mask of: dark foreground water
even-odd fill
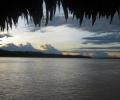
[[[58,59],[26,58],[0,58],[0,100],[120,100],[120,60],[105,60],[85,59]]]

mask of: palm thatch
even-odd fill
[[[91,19],[92,17],[92,23],[93,25],[96,19],[96,16],[99,15],[99,17],[105,16],[106,18],[110,17],[111,19],[110,23],[111,22],[113,18],[115,13],[118,12],[119,17],[120,15],[120,7],[119,0],[113,0],[115,1],[107,0],[88,0],[90,1],[82,0],[2,0],[2,2],[0,4],[0,27],[3,32],[6,27],[8,30],[10,26],[12,28],[13,23],[15,25],[16,25],[18,21],[19,16],[24,15],[24,16],[28,21],[28,16],[30,16],[33,20],[36,26],[38,23],[40,26],[41,21],[43,17],[43,2],[45,3],[46,7],[46,25],[50,19],[51,21],[55,13],[56,9],[56,7],[62,5],[64,12],[66,20],[67,19],[69,15],[68,13],[72,13],[76,18],[80,20],[80,24],[81,24],[84,17]]]

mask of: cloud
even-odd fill
[[[68,53],[79,54],[77,55],[81,54],[79,55],[89,56],[97,58],[110,57],[120,57],[120,47],[114,46],[115,47],[110,46],[112,47],[104,47],[100,46],[102,47],[91,47],[77,48],[72,48],[72,49],[68,51],[63,51],[63,52]]]
[[[109,52],[109,54],[108,52],[109,56],[116,57],[116,58],[120,58],[120,52]]]
[[[94,26],[92,26],[92,19],[90,20],[84,17],[82,25],[80,26],[79,22],[75,17],[73,20],[73,16],[68,16],[70,17],[66,20],[64,16],[64,15],[59,14],[58,16],[57,14],[51,22],[50,20],[47,26],[57,26],[64,25],[68,25],[68,27],[72,27],[80,29],[78,28],[80,28],[84,30],[86,30],[91,32],[100,33],[111,32],[118,31],[116,32],[120,31],[120,21],[118,16],[117,13],[116,13],[113,20],[111,24],[108,22],[110,22],[110,18],[107,19],[104,17],[103,16],[100,20],[98,15],[97,18],[97,19]],[[27,28],[31,31],[36,31],[40,29],[37,25],[37,27],[35,27],[33,22],[31,20]],[[41,26],[41,27],[45,27],[44,19]]]
[[[79,48],[80,51],[98,51],[111,52],[120,52],[120,47],[88,47],[86,48]],[[76,50],[78,50],[77,47]]]
[[[0,40],[1,42],[3,38],[5,38],[14,37],[12,35],[8,34],[0,34]],[[3,44],[1,43],[0,43],[1,46]]]
[[[100,35],[96,36],[94,36],[82,38],[86,40],[84,43],[85,44],[91,43],[94,44],[99,44],[97,45],[104,44],[116,43],[120,43],[120,31],[119,33],[115,33],[102,35],[98,36]]]
[[[8,38],[13,36],[9,34],[0,34],[0,38],[3,38],[5,37]]]
[[[61,41],[64,45],[65,43],[64,47],[68,48],[72,48],[76,46],[77,47],[79,48],[79,44],[85,45],[86,47],[89,46],[89,44],[90,42],[90,47],[91,46],[95,45],[93,46],[99,45],[102,47],[102,45],[107,44],[107,45],[111,43],[119,44],[120,42],[120,21],[117,17],[116,14],[113,20],[112,24],[109,24],[109,21],[110,19],[101,18],[100,21],[97,17],[97,19],[94,26],[92,26],[91,21],[91,20],[84,19],[82,24],[81,27],[79,23],[76,19],[75,17],[74,21],[72,17],[71,17],[66,21],[64,17],[65,16],[54,16],[56,17],[52,20],[54,21],[49,21],[48,25],[45,27],[44,25],[40,27],[39,26],[35,27],[34,26],[34,25],[31,21],[28,26],[24,26],[24,28],[23,29],[23,24],[20,30],[17,31],[22,30],[27,29],[27,31],[31,31],[31,32],[33,35],[26,35],[27,38],[23,38],[25,37],[25,35],[21,36],[23,35],[19,36],[22,37],[22,41],[29,38],[30,37],[29,41],[33,41],[32,42],[37,40],[37,41],[39,45],[39,40],[43,41],[44,44],[53,44],[55,47],[50,46],[52,45],[46,46],[46,52],[52,52],[53,54],[53,51],[58,53],[62,53],[60,51],[55,48],[60,45],[62,49],[63,45],[58,44],[56,43],[61,43]],[[116,47],[106,48],[92,48],[95,49],[101,49],[99,50],[107,49],[111,49],[118,50],[118,49],[117,45]],[[37,33],[47,33],[42,35]],[[67,44],[72,44],[71,47]],[[17,36],[17,32],[13,32],[16,34]],[[93,51],[91,47],[91,50],[90,49],[88,50]],[[20,21],[21,25],[22,24],[21,21]],[[22,34],[22,32],[18,32]],[[26,34],[28,32],[25,32],[25,33]],[[74,45],[75,43],[77,45]],[[81,43],[84,42],[83,44]],[[32,33],[33,31],[34,33]],[[54,44],[55,42],[56,44]],[[87,43],[88,45],[86,45]],[[73,43],[74,41],[74,44]]]
[[[44,31],[42,29],[46,27],[52,26],[55,27],[63,25],[66,25],[75,24],[72,26],[76,25],[76,27],[80,26],[78,22],[76,21],[78,20],[74,20],[74,22],[71,17],[66,21],[64,17],[65,16],[55,16],[55,17],[51,22],[50,20],[47,26],[45,26],[44,21],[41,26],[42,27],[37,26],[36,27],[32,21],[29,23],[30,24],[26,26],[26,29],[28,29],[28,31],[34,32],[39,30],[40,31],[42,32],[40,33],[44,33]],[[69,25],[68,27],[70,27]]]
[[[88,30],[86,31],[93,32],[99,34],[113,32],[111,33],[116,32],[120,32],[120,20],[118,16],[117,17],[117,12],[114,17],[113,22],[110,24],[109,22],[110,18],[107,19],[104,17],[100,19],[99,18],[98,16],[94,26],[91,26],[90,23],[92,23],[88,20],[84,19],[84,21],[82,27],[83,30]]]
[[[25,45],[21,44],[18,46],[12,43],[11,43],[9,44],[8,44],[4,46],[0,47],[0,49],[2,49],[10,51],[34,51],[34,52],[38,50],[36,49],[29,43],[28,43]]]
[[[110,57],[108,53],[109,52],[99,51],[81,51],[80,54],[85,56],[89,56],[97,58],[108,57]]]
[[[79,55],[88,56],[95,58],[101,58],[106,57],[110,57],[109,53],[110,54],[108,51],[94,50],[82,50],[78,49],[80,50],[76,50],[66,51],[62,51],[66,54],[75,54]]]
[[[51,54],[62,54],[62,52],[55,48],[51,45],[47,44],[40,46],[45,50],[42,52],[46,53]]]
[[[120,47],[119,47],[113,46],[115,47],[91,47],[81,48],[79,48],[84,50],[85,49],[93,50],[94,49],[120,49]]]
[[[90,49],[76,48],[74,48],[74,49],[70,51],[71,50],[67,51],[63,51],[63,53],[68,54],[74,54],[78,55],[89,56],[95,58],[112,58],[110,57],[115,58],[120,58],[120,50],[116,51],[118,50],[105,50],[97,49],[97,50],[92,48]]]
[[[96,57],[110,57],[108,53],[106,52],[101,51],[97,51],[93,53],[93,56]]]
[[[9,44],[8,44],[4,46],[0,47],[0,49],[11,51],[29,51],[36,52],[40,51],[40,50],[35,49],[30,43],[24,44],[26,45],[20,44],[18,46],[12,43],[11,43]],[[42,49],[41,52],[42,52],[49,54],[62,54],[62,52],[61,52],[55,48],[51,45],[46,44],[41,46],[43,48],[43,52]]]
[[[101,46],[102,47],[90,47],[76,48],[72,48],[71,51],[76,52],[84,51],[88,51],[93,52],[94,51],[98,51],[111,52],[120,52],[120,47],[114,46],[109,47],[105,47]]]

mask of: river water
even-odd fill
[[[106,59],[76,59],[51,58],[0,58],[0,100],[120,100],[120,60]]]

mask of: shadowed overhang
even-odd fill
[[[1,0],[0,3],[0,27],[3,32],[6,27],[8,30],[10,25],[11,29],[13,24],[16,25],[18,21],[19,16],[24,15],[24,16],[28,21],[28,16],[30,16],[33,20],[35,25],[39,24],[39,26],[43,17],[43,2],[45,3],[46,7],[46,15],[45,13],[46,23],[45,23],[47,26],[48,21],[52,19],[55,13],[56,9],[56,7],[62,5],[64,12],[65,18],[67,19],[69,15],[68,14],[68,13],[72,13],[80,22],[81,25],[84,16],[85,17],[91,19],[92,17],[92,24],[94,24],[94,23],[98,14],[100,18],[101,17],[103,16],[107,18],[111,18],[110,24],[111,23],[115,13],[117,12],[120,17],[120,5],[119,0],[88,0],[90,1],[84,0]]]

